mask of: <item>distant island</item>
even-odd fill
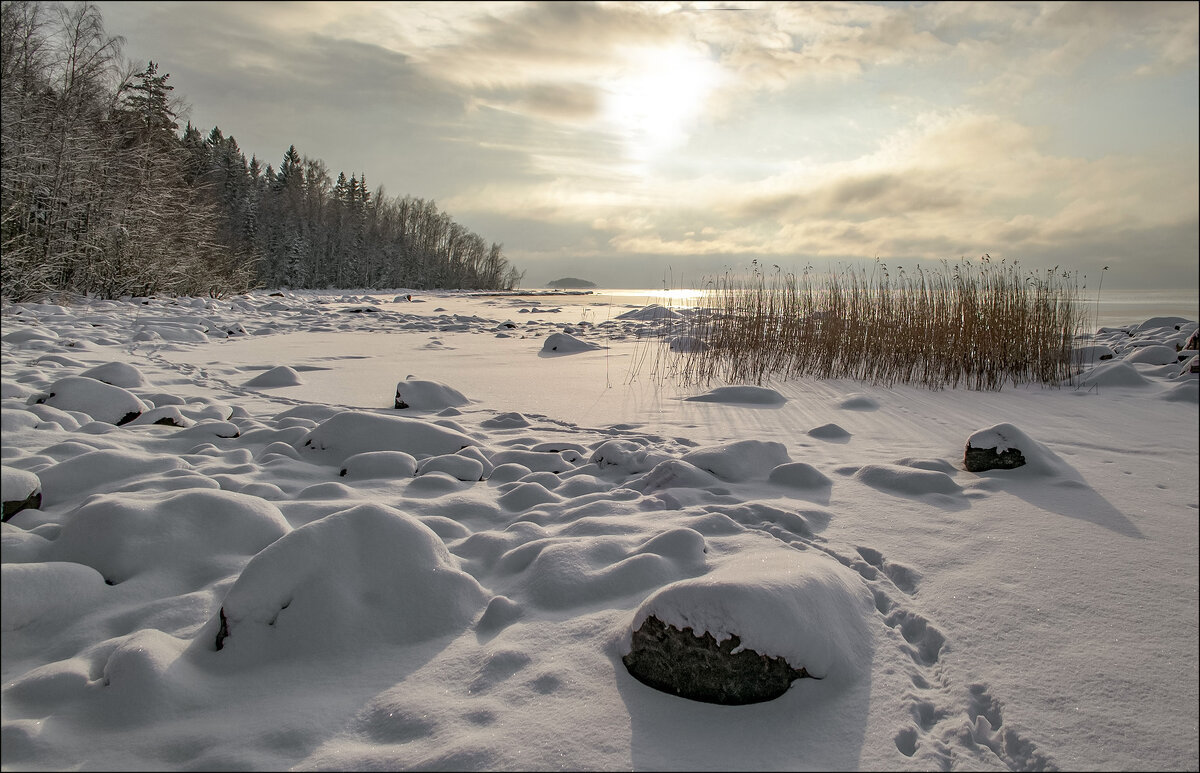
[[[547,283],[547,287],[563,289],[571,289],[594,288],[598,286],[595,283],[579,278],[566,277],[551,281]]]

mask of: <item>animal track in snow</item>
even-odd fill
[[[969,686],[968,716],[970,721],[970,739],[988,749],[1012,770],[1035,771],[1058,770],[1051,759],[1039,752],[1034,744],[1026,740],[1015,730],[1004,727],[1001,704],[991,696],[986,684],[974,683]]]
[[[901,634],[897,646],[912,661],[906,668],[912,687],[904,696],[909,715],[892,737],[897,751],[931,769],[951,770],[966,765],[973,767],[982,762],[994,765],[998,761],[1007,769],[1043,771],[1056,770],[1052,761],[1014,729],[1004,726],[1000,703],[992,697],[986,685],[975,683],[969,684],[967,700],[963,702],[961,688],[955,687],[943,658],[948,649],[946,636],[924,616],[910,607],[912,597],[917,593],[921,575],[915,569],[887,560],[881,551],[867,546],[855,546],[854,553],[845,557],[831,547],[809,543],[858,573],[872,590],[876,608],[886,626]]]
[[[937,663],[946,642],[944,635],[923,617],[903,609],[896,609],[885,618],[885,622],[891,627],[898,628],[902,636],[912,649],[905,649],[918,665],[931,666]]]
[[[872,548],[859,546],[855,548],[860,556],[871,566],[881,571],[901,590],[907,594],[911,595],[915,593],[921,576],[918,572],[904,565],[885,560],[880,552]]]

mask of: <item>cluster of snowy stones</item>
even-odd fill
[[[1139,324],[1121,327],[1104,327],[1074,350],[1074,359],[1080,373],[1079,384],[1083,387],[1146,387],[1152,384],[1152,377],[1180,381],[1166,399],[1195,401],[1194,379],[1188,378],[1200,372],[1200,344],[1197,340],[1197,322],[1178,317],[1156,317]]]
[[[165,546],[155,560],[184,563],[198,549],[232,557],[241,570],[201,637],[206,646],[254,660],[296,649],[348,646],[369,616],[374,636],[397,642],[418,641],[475,623],[481,630],[501,627],[521,615],[520,606],[504,595],[491,595],[451,557],[443,537],[463,536],[466,528],[438,515],[421,519],[382,504],[360,504],[294,528],[272,502],[289,496],[274,482],[240,483],[236,492],[212,490],[223,478],[202,480],[183,459],[202,457],[226,439],[255,445],[259,465],[306,463],[336,468],[347,481],[412,478],[410,492],[433,497],[460,490],[462,482],[499,484],[498,508],[511,513],[596,494],[617,501],[663,491],[664,501],[684,499],[686,490],[720,497],[729,483],[756,479],[800,489],[829,487],[829,479],[810,465],[792,461],[782,443],[744,440],[670,456],[635,440],[612,438],[586,446],[568,441],[500,450],[489,444],[487,432],[527,427],[522,414],[496,414],[473,432],[454,420],[468,399],[446,384],[409,378],[398,383],[392,411],[343,410],[319,405],[296,406],[264,421],[215,400],[190,400],[159,390],[128,362],[107,362],[90,368],[69,355],[93,342],[122,343],[119,331],[102,329],[120,315],[104,307],[82,315],[57,307],[23,306],[29,324],[10,325],[18,316],[6,316],[5,365],[16,364],[15,352],[41,352],[38,363],[73,375],[2,382],[4,435],[48,429],[101,437],[116,432],[153,432],[146,437],[198,443],[177,461],[83,443],[63,460],[49,450],[2,469],[5,528],[5,626],[39,614],[19,587],[33,576],[13,569],[24,552],[77,567],[57,578],[64,593],[123,582],[143,572],[138,546],[155,539]],[[654,538],[629,555],[631,571],[666,581],[637,608],[622,659],[632,675],[650,686],[696,700],[732,705],[769,700],[782,694],[794,679],[852,670],[872,606],[870,593],[850,570],[814,550],[780,559],[775,553],[704,572],[704,539],[692,529],[678,529]],[[1114,361],[1094,367],[1084,383],[1124,384],[1143,377],[1130,363],[1149,363],[1185,377],[1197,353],[1185,348],[1196,323],[1173,319],[1153,320],[1137,328],[1104,329],[1085,356]],[[1013,425],[1001,424],[974,432],[967,441],[963,464],[970,471],[1019,467],[1052,473],[1056,456]],[[247,335],[246,327],[210,314],[145,315],[127,334],[134,341],[199,342],[212,335]],[[763,405],[784,401],[775,390],[742,386],[719,388],[691,399]],[[19,513],[78,500],[80,505],[60,521],[32,519],[28,530],[7,523]],[[168,502],[149,508],[136,483],[147,476],[172,478]],[[599,346],[558,331],[546,339],[543,353],[563,354]],[[63,339],[47,322],[103,328],[85,337]],[[337,498],[339,483],[310,486],[298,496]],[[260,301],[255,311],[304,314],[292,304]],[[268,384],[289,384],[296,372],[277,369],[260,376]],[[378,595],[370,587],[379,582],[422,592]],[[342,571],[361,564],[388,568],[383,576]],[[631,318],[661,320],[671,311],[652,307]],[[121,530],[137,530],[140,539],[125,544],[110,537]],[[537,562],[554,552],[544,546],[520,560]],[[489,328],[491,321],[471,317],[453,324]],[[886,477],[891,471],[878,464],[859,473]],[[343,311],[375,316],[381,311],[367,305]],[[505,546],[478,541],[480,550],[493,554]],[[832,436],[841,428],[829,424],[812,432]],[[1195,397],[1195,379],[1187,379],[1187,396]],[[253,305],[239,298],[228,311]],[[416,418],[396,411],[430,411]]]

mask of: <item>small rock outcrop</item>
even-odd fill
[[[795,679],[811,677],[803,667],[795,668],[782,657],[769,657],[743,647],[737,634],[719,642],[708,631],[698,638],[690,628],[679,629],[650,615],[632,635],[632,650],[622,658],[629,673],[644,684],[658,690],[693,700],[724,705],[741,705],[772,700],[784,694]]]
[[[424,380],[418,380],[410,378],[397,383],[393,408],[399,410],[409,409],[418,410],[436,410],[469,404],[470,400],[457,390],[439,382]]]
[[[1013,428],[1008,433],[1004,430],[1012,425],[999,425],[975,433],[968,439],[964,453],[964,466],[968,472],[980,472],[996,469],[1012,469],[1026,465],[1026,459],[1021,450],[1013,445],[1013,441],[1018,440],[1021,433]]]
[[[582,340],[566,333],[553,333],[548,336],[544,343],[541,351],[543,355],[568,354],[602,349],[602,346]]]
[[[79,411],[87,414],[97,421],[121,426],[133,420],[150,408],[132,393],[122,388],[89,377],[69,376],[52,383],[47,395],[36,399],[36,403],[43,403],[65,411]]]
[[[35,473],[11,467],[6,466],[2,467],[2,521],[6,522],[14,515],[24,509],[36,509],[40,507],[42,499],[41,482],[39,478]]]

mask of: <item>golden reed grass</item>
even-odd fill
[[[941,263],[940,271],[920,266],[909,272],[898,266],[895,274],[879,261],[869,269],[847,268],[832,274],[767,274],[755,267],[749,275],[728,274],[705,283],[703,298],[678,321],[661,330],[664,345],[652,368],[657,375],[697,385],[713,381],[762,384],[766,380],[806,376],[855,379],[880,385],[917,384],[936,389],[961,386],[978,390],[999,390],[1007,383],[1069,384],[1077,371],[1071,355],[1086,321],[1076,276],[1053,268],[1042,273],[1022,271],[1017,264],[996,263],[985,257],[978,262]]]

